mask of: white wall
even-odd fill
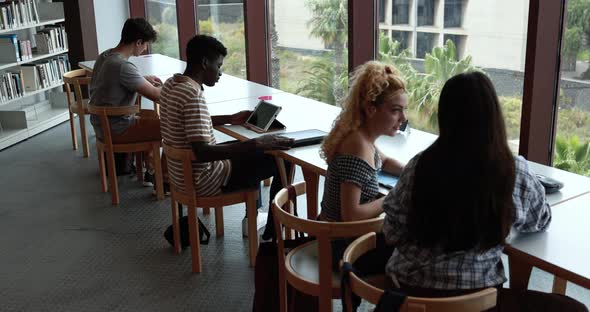
[[[129,0],[94,0],[94,5],[98,46],[99,54],[105,50],[116,46],[120,40],[121,31],[125,21],[130,16],[129,9]]]

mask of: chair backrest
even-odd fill
[[[279,191],[272,202],[273,213],[278,246],[278,253],[279,263],[285,263],[283,228],[292,229],[298,232],[308,234],[315,237],[318,243],[319,267],[319,278],[320,290],[323,294],[319,297],[331,297],[332,283],[332,251],[331,240],[335,238],[346,238],[357,237],[370,232],[381,231],[383,221],[382,217],[360,221],[348,222],[328,222],[305,219],[294,215],[285,209],[285,206],[296,200],[296,196],[305,195],[305,182],[300,182]],[[288,196],[290,187],[292,196]]]
[[[140,107],[138,105],[120,106],[101,106],[94,104],[88,104],[87,108],[90,114],[93,114],[99,116],[101,127],[103,134],[103,141],[107,148],[112,148],[112,137],[110,124],[107,116],[119,116],[132,115],[137,113],[140,111]]]
[[[404,312],[474,312],[484,311],[495,306],[497,298],[497,290],[494,288],[488,288],[477,292],[466,295],[441,298],[429,298],[407,297],[400,310]],[[350,271],[350,291],[365,300],[373,304],[377,304],[384,292],[383,289],[378,288],[369,284]],[[376,233],[369,233],[362,236],[349,245],[344,254],[343,259],[345,262],[354,263],[361,256],[376,247]],[[350,302],[349,298],[345,299]]]
[[[81,111],[83,110],[83,97],[82,93],[81,86],[85,85],[85,86],[89,85],[91,81],[91,77],[86,76],[88,72],[84,69],[77,69],[64,73],[63,78],[64,83],[66,90],[66,94],[68,103],[68,107],[71,107],[73,103],[73,100],[71,96],[72,88],[73,87],[77,104]]]
[[[183,200],[194,202],[196,201],[196,195],[194,191],[194,179],[192,167],[192,162],[196,160],[192,149],[182,149],[173,147],[162,141],[163,148],[168,164],[168,169],[171,166],[170,161],[176,161],[182,163],[183,171],[183,180],[182,185],[178,185],[174,179],[170,179],[171,192],[173,197],[177,200]]]

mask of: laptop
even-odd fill
[[[396,185],[398,181],[398,177],[388,173],[382,170],[381,169],[378,173],[378,181],[381,186],[387,189],[391,189]]]
[[[285,137],[294,139],[294,143],[292,146],[293,148],[311,145],[320,144],[323,140],[327,133],[323,131],[316,129],[305,130],[292,132],[281,133],[278,135]]]

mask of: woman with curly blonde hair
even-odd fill
[[[398,176],[404,167],[401,163],[382,154],[375,146],[375,141],[382,135],[394,136],[406,119],[404,111],[408,103],[404,81],[395,67],[375,61],[370,61],[358,67],[351,77],[351,88],[343,103],[343,109],[335,121],[332,129],[321,146],[321,156],[326,160],[328,167],[324,188],[320,219],[326,221],[347,221],[367,219],[377,216],[382,212],[382,199],[376,199],[379,191],[377,175],[379,169]]]

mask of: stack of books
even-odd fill
[[[5,34],[0,36],[0,62],[4,63],[8,63],[24,61],[33,58],[31,44],[31,40],[19,40],[15,34]]]
[[[67,43],[67,38],[65,28],[62,24],[61,26],[48,26],[43,29],[38,31],[35,35],[35,40],[37,49],[37,53],[41,54],[45,54],[54,53],[68,48]]]
[[[19,72],[7,72],[0,75],[0,102],[6,101],[21,97],[24,93],[24,87],[23,83],[22,72],[18,71]]]
[[[10,29],[35,24],[40,22],[36,1],[34,0],[29,0],[7,1],[0,1],[0,29]]]
[[[67,55],[61,55],[52,59],[28,64],[21,65],[19,69],[15,71],[11,71],[0,75],[0,103],[6,101],[14,99],[23,96],[27,92],[32,92],[41,89],[61,84],[62,80],[63,74],[71,70],[70,64]]]

